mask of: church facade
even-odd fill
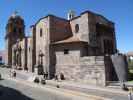
[[[114,73],[115,73],[110,60],[110,55],[117,53],[116,43],[115,30],[114,23],[110,21],[103,16],[89,11],[85,11],[78,16],[75,16],[74,12],[70,11],[68,14],[68,19],[61,18],[53,15],[48,15],[38,20],[35,24],[31,26],[32,36],[30,37],[26,37],[24,31],[24,21],[21,17],[17,15],[11,16],[9,20],[6,28],[7,32],[6,38],[7,48],[7,64],[11,66],[16,69],[20,69],[25,70],[32,72],[36,72],[36,70],[38,74],[48,73],[48,78],[51,79],[58,75],[63,74],[66,80],[83,81],[92,84],[102,85],[106,85],[107,81],[113,81],[117,80]]]

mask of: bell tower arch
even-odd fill
[[[7,51],[6,56],[6,64],[10,66],[12,65],[12,47],[17,41],[18,40],[22,40],[25,36],[25,27],[23,18],[20,16],[19,16],[17,12],[14,12],[9,18],[9,19],[6,26],[6,34],[5,38],[6,42],[6,53]]]

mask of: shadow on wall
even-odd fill
[[[26,96],[20,92],[12,88],[6,87],[0,85],[0,100],[10,100],[8,99],[13,100],[33,100],[35,99],[30,99],[32,98]]]

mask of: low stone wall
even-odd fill
[[[57,68],[56,71],[59,75],[59,73],[63,73],[66,79],[69,80],[79,81],[84,82],[89,84],[100,85],[105,86],[105,71],[104,56],[92,56],[90,57],[81,57],[80,60],[80,64],[72,64],[66,65],[62,64],[61,66],[61,64],[57,64],[56,67]]]

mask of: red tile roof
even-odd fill
[[[78,36],[74,36],[67,38],[67,39],[55,42],[52,44],[59,44],[64,43],[68,43],[81,42],[85,42],[81,40],[80,39]]]

